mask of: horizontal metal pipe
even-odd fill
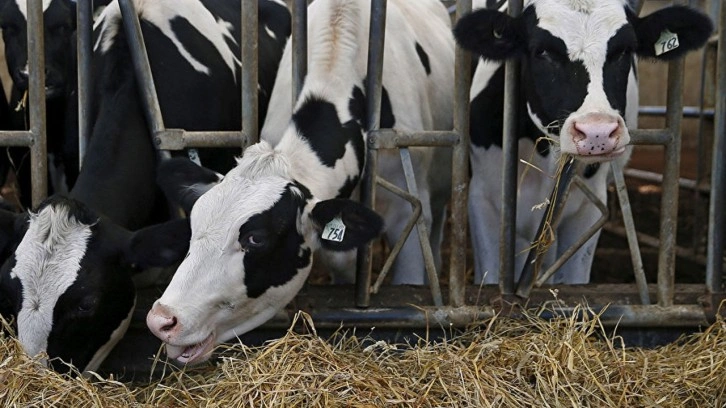
[[[698,263],[702,265],[706,265],[706,257],[702,255],[698,255],[694,254],[692,249],[679,246],[675,249],[677,257],[678,257]],[[636,232],[638,242],[653,248],[660,248],[661,244],[659,238],[640,232]],[[603,227],[604,230],[622,237],[627,237],[627,233],[626,229],[620,226],[609,223]]]
[[[662,183],[663,179],[663,175],[660,173],[631,168],[623,170],[624,175],[641,180],[658,183]],[[699,186],[695,180],[684,178],[679,178],[678,181],[681,188],[693,190],[697,189],[702,192],[707,193],[711,190],[709,185],[701,185]]]
[[[430,131],[410,132],[391,129],[381,129],[368,132],[368,139],[369,147],[373,149],[391,149],[414,146],[452,146],[458,144],[459,140],[459,136],[457,132],[453,131]]]
[[[237,148],[248,143],[249,138],[246,132],[234,131],[186,131],[182,129],[166,129],[155,133],[155,142],[159,149],[164,150],[181,150],[192,147],[200,148],[217,147],[226,147]]]
[[[18,146],[27,147],[32,145],[34,141],[33,134],[29,131],[0,131],[0,146]]]
[[[631,141],[630,145],[664,145],[670,142],[671,138],[671,131],[667,129],[639,129],[637,130],[630,130]]]
[[[702,115],[708,118],[713,118],[715,115],[715,109],[706,109],[702,110],[697,106],[684,106],[683,109],[683,117],[697,118]],[[666,113],[666,106],[639,106],[639,116],[664,116]]]

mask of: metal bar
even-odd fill
[[[723,291],[722,285],[724,243],[723,233],[726,219],[723,209],[726,202],[726,6],[720,6],[719,20],[718,48],[717,53],[716,110],[711,177],[712,192],[709,207],[709,219],[706,276],[706,285],[708,293],[719,293]]]
[[[515,60],[507,60],[505,71],[504,110],[503,135],[503,176],[502,180],[500,250],[499,257],[500,261],[499,284],[502,294],[512,294],[515,289],[515,279],[514,272],[517,195],[518,146],[517,129],[519,101],[519,79],[520,63]],[[522,0],[510,0],[508,6],[510,16],[518,16],[522,11]]]
[[[30,132],[33,138],[33,144],[30,148],[31,179],[32,187],[31,195],[33,208],[37,207],[47,195],[48,187],[48,170],[46,128],[46,113],[44,31],[42,1],[30,1],[27,5],[27,23],[29,78],[29,108]]]
[[[302,89],[307,72],[307,59],[308,55],[307,46],[307,0],[292,0],[292,62],[292,109],[294,110],[298,97]]]
[[[677,257],[689,260],[702,265],[706,265],[706,257],[697,255],[693,253],[692,249],[679,246],[676,246],[675,249]],[[640,232],[636,232],[637,239],[639,243],[656,249],[660,248],[660,241],[658,237],[653,236]],[[608,222],[603,228],[610,233],[626,238],[627,236],[627,231],[622,227]]]
[[[91,59],[93,51],[92,45],[93,9],[93,1],[81,1],[76,3],[77,11],[77,64],[78,68],[77,72],[78,106],[78,168],[81,169],[91,131],[90,114],[92,106],[91,103],[91,79],[92,74],[91,65]],[[72,165],[69,162],[65,165]]]
[[[241,59],[242,63],[241,72],[241,98],[242,104],[241,127],[243,131],[237,145],[243,148],[252,143],[259,141],[258,102],[258,1],[252,1],[243,1],[241,9]]]
[[[567,196],[575,173],[576,165],[575,161],[573,157],[567,157],[556,183],[554,184],[544,213],[535,235],[533,244],[530,248],[516,287],[515,294],[522,298],[528,298],[540,268],[541,267],[542,257],[548,250],[551,242],[544,242],[540,239],[547,229],[555,230],[558,221],[566,203]]]
[[[449,297],[450,304],[455,307],[464,306],[465,302],[467,230],[468,220],[467,205],[469,169],[469,95],[471,79],[471,54],[456,46],[455,54],[454,129],[460,141],[452,147],[452,188],[450,208],[450,242]],[[472,5],[470,0],[458,0],[456,4],[456,14],[458,18],[471,11]]]
[[[631,136],[631,145],[664,145],[668,143],[671,138],[671,132],[667,129],[639,129],[635,130],[630,130]]]
[[[663,174],[632,168],[628,168],[623,170],[625,176],[635,178],[640,180],[658,183],[662,183],[663,179]],[[684,178],[679,178],[678,181],[679,187],[684,189],[695,190],[699,192],[706,193],[710,191],[710,185],[701,185],[695,180]]]
[[[240,147],[240,140],[250,140],[250,137],[245,132],[235,131],[188,131],[181,129],[166,129],[155,134],[155,143],[159,149],[166,150],[182,150],[188,148],[220,148],[224,147],[231,148]]]
[[[365,82],[367,107],[366,128],[369,132],[380,128],[380,116],[382,92],[382,77],[385,37],[385,25],[387,6],[387,0],[371,0],[370,23],[366,84]],[[368,307],[370,303],[370,296],[372,243],[359,247],[356,277],[356,307]],[[366,157],[366,169],[361,179],[361,201],[370,208],[374,208],[375,198],[375,180],[377,172],[377,150],[367,148]]]
[[[668,74],[668,89],[667,98],[668,114],[666,118],[666,127],[671,133],[671,142],[665,145],[665,161],[663,177],[660,224],[660,241],[661,245],[658,258],[658,306],[672,306],[675,281],[675,266],[678,201],[678,180],[680,163],[683,79],[684,59],[680,58],[669,63]]]
[[[683,106],[683,116],[690,118],[712,118],[715,114],[715,109],[707,109],[702,106]],[[640,116],[662,116],[666,114],[666,106],[640,106],[638,111]]]
[[[393,129],[380,129],[368,132],[368,147],[372,149],[392,149],[415,146],[426,146],[430,147],[443,146],[454,146],[459,143],[459,134],[454,131],[424,131],[416,132],[404,131]]]
[[[0,146],[16,146],[29,147],[33,146],[34,142],[34,135],[29,131],[0,131],[0,142],[1,140]]]
[[[641,255],[639,246],[633,217],[622,168],[617,161],[612,161],[611,166],[612,172],[615,180],[616,190],[622,211],[622,215],[627,235],[634,275],[640,298],[642,304],[646,305],[651,304]]]
[[[538,278],[535,284],[538,288],[545,284],[550,277],[586,243],[608,220],[609,212],[607,206],[603,203],[586,183],[579,177],[579,176],[573,177],[573,182],[585,195],[601,212],[601,217],[582,234],[579,239],[575,242]],[[555,224],[559,223],[559,218],[552,223]]]
[[[124,29],[127,37],[127,40],[135,73],[138,90],[143,108],[150,130],[152,136],[165,129],[163,119],[146,49],[139,20],[132,0],[118,0],[122,16]],[[171,153],[157,149],[157,154],[160,159],[169,158]]]

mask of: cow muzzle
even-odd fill
[[[147,325],[152,333],[166,344],[166,353],[169,358],[175,359],[184,364],[204,361],[208,358],[213,348],[216,344],[216,337],[214,332],[208,334],[200,341],[188,341],[186,334],[183,331],[183,327],[178,318],[166,305],[156,302],[147,315],[146,321]]]
[[[609,161],[623,154],[626,146],[630,140],[629,134],[622,118],[618,115],[596,112],[572,117],[567,120],[560,138],[562,153],[570,154],[584,161],[593,162]]]

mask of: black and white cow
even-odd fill
[[[51,186],[60,191],[67,191],[68,187],[73,185],[78,174],[78,148],[77,119],[69,105],[75,97],[76,81],[75,53],[76,3],[71,0],[42,0],[44,26],[46,117],[47,140],[51,174]],[[16,110],[28,89],[29,73],[28,69],[27,30],[27,0],[0,0],[0,25],[5,46],[5,57],[12,82],[9,121],[1,124],[4,129],[16,130],[27,128],[28,108]],[[9,169],[14,165],[20,189],[20,199],[24,206],[30,205],[30,166],[27,148],[15,147],[9,149],[9,154],[0,155],[0,180],[4,181]]]
[[[638,93],[636,71],[636,56],[665,61],[676,58],[703,45],[713,28],[708,18],[695,10],[679,6],[669,7],[642,18],[637,17],[624,0],[534,0],[525,2],[523,14],[516,19],[496,10],[478,10],[461,19],[454,30],[457,43],[482,57],[476,69],[471,91],[471,155],[472,177],[469,196],[469,214],[475,259],[475,281],[489,284],[499,282],[498,250],[499,244],[501,181],[502,151],[504,60],[517,57],[522,62],[522,116],[518,123],[520,159],[533,165],[519,164],[519,194],[517,207],[516,274],[520,272],[543,213],[533,208],[546,200],[553,186],[558,157],[566,153],[588,164],[582,174],[601,200],[605,199],[610,160],[625,164],[631,152],[628,128],[637,128]],[[599,213],[579,189],[573,188],[556,232],[556,239],[546,256],[544,266],[548,266],[577,240],[582,232],[599,219]],[[587,283],[598,238],[596,234],[552,278],[553,283]]]
[[[97,22],[94,58],[94,82],[97,105],[93,130],[83,169],[68,197],[50,197],[24,221],[20,220],[14,233],[22,239],[0,271],[0,313],[16,318],[18,336],[28,354],[47,353],[53,366],[58,372],[67,370],[65,363],[71,363],[83,370],[95,370],[125,331],[134,307],[135,291],[131,278],[133,269],[168,265],[179,260],[187,250],[190,232],[187,219],[154,224],[165,217],[167,205],[156,185],[156,164],[155,152],[139,100],[127,43],[122,29],[118,4],[110,4]],[[136,2],[165,121],[170,126],[213,130],[239,127],[239,112],[233,114],[224,103],[239,105],[239,27],[241,3],[222,0],[157,0]],[[260,43],[264,48],[261,70],[275,71],[290,29],[290,15],[283,3],[267,0],[260,0]],[[261,91],[272,91],[260,84]]]
[[[364,86],[370,7],[368,0],[317,0],[308,7],[309,60],[303,88],[293,110],[290,93],[291,49],[286,47],[263,132],[263,141],[246,149],[236,168],[194,202],[199,194],[215,182],[215,177],[183,162],[168,165],[165,177],[186,179],[186,186],[170,193],[192,208],[190,250],[161,298],[156,301],[146,320],[151,331],[166,343],[167,355],[184,363],[205,360],[215,345],[247,332],[268,320],[297,294],[310,272],[313,252],[319,249],[346,253],[380,234],[382,219],[349,197],[364,170],[365,146],[364,110],[365,102]],[[382,126],[410,130],[445,128],[451,124],[453,44],[447,12],[439,0],[388,1],[383,79],[384,93]],[[432,156],[419,153],[420,164],[429,165]],[[421,264],[419,259],[411,259],[411,270]],[[413,272],[423,275],[423,266]],[[404,201],[397,206],[409,207]]]

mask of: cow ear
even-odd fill
[[[191,232],[189,219],[178,219],[144,228],[134,232],[130,236],[125,249],[125,258],[128,263],[139,269],[144,269],[152,267],[163,267],[172,265],[182,260],[188,251]]]
[[[344,251],[356,248],[372,240],[381,234],[383,227],[383,220],[377,213],[357,202],[347,199],[333,199],[318,202],[313,208],[310,215],[316,227],[316,232],[322,247],[331,250]]]
[[[222,176],[215,172],[200,166],[186,158],[180,157],[162,161],[157,168],[157,184],[162,190],[169,201],[181,206],[186,213],[190,214],[192,208],[197,199],[220,181]]]
[[[526,49],[525,37],[520,32],[520,25],[518,20],[504,13],[493,10],[481,9],[462,17],[457,23],[453,30],[454,36],[460,47],[478,54],[488,60],[504,60],[515,56]]]
[[[713,24],[708,16],[694,9],[684,6],[672,6],[660,10],[642,18],[636,20],[634,24],[638,41],[638,56],[649,58],[655,58],[661,60],[672,60],[682,56],[688,52],[702,47],[706,42],[713,31]]]

